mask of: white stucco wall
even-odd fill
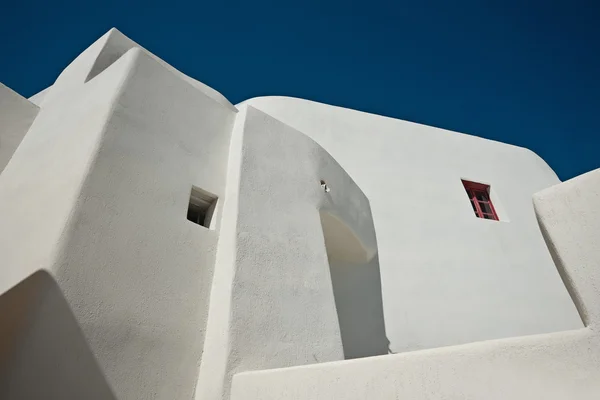
[[[5,170],[0,176],[0,211],[4,229],[0,230],[0,248],[5,266],[0,284],[0,291],[4,291],[40,268],[52,269],[57,256],[62,250],[65,228],[71,220],[79,194],[95,156],[106,122],[110,115],[133,58],[128,56],[121,59],[98,80],[71,92],[69,96],[59,98],[49,106],[42,108]]]
[[[576,302],[581,306],[588,327],[575,330],[476,343],[393,355],[275,370],[242,373],[235,376],[232,393],[232,400],[271,399],[376,399],[399,398],[423,399],[473,398],[498,399],[596,399],[600,390],[600,274],[598,252],[598,236],[600,221],[596,210],[600,200],[600,169],[535,194],[537,215],[560,270],[571,287]]]
[[[64,282],[64,291],[78,293],[71,298],[76,309],[81,308],[81,323],[117,391],[124,398],[138,398],[140,389],[128,371],[134,370],[144,381],[144,391],[160,398],[192,396],[197,374],[197,367],[201,354],[218,233],[185,220],[190,192],[193,185],[222,197],[230,128],[234,113],[205,96],[140,52],[138,59],[109,122],[93,168],[81,192],[82,200],[78,208],[79,218],[73,225],[70,241],[67,245],[59,277],[65,281],[84,265],[89,271],[80,282]],[[106,309],[99,315],[87,315],[86,311],[95,305],[89,301],[90,294],[103,298]],[[157,370],[163,371],[159,379],[153,375]]]
[[[3,171],[31,125],[38,112],[38,107],[4,85],[0,83],[0,174]]]
[[[376,256],[377,247],[368,200],[352,180],[326,152],[311,139],[252,107],[241,107],[232,142],[232,151],[239,151],[239,159],[235,153],[230,154],[230,164],[235,159],[239,169],[237,188],[235,195],[237,202],[235,227],[230,238],[223,229],[221,239],[231,241],[235,258],[223,265],[217,256],[217,266],[231,268],[230,305],[229,320],[213,322],[220,333],[209,340],[212,321],[212,314],[196,394],[197,399],[227,397],[230,379],[234,372],[313,363],[343,359],[344,355],[320,213],[325,212],[336,216],[357,238],[353,245],[361,246],[367,262]],[[325,180],[332,190],[325,192],[321,186],[320,180]],[[350,246],[348,253],[357,250]]]
[[[266,399],[475,397],[480,398],[539,397],[549,391],[547,398],[585,397],[596,392],[599,339],[595,332],[598,292],[595,246],[599,221],[592,212],[600,185],[598,171],[536,194],[537,217],[531,202],[532,194],[560,182],[541,158],[525,149],[426,126],[298,99],[275,97],[251,99],[236,108],[215,90],[182,74],[113,29],[77,57],[48,89],[34,97],[39,107],[0,86],[0,99],[14,99],[0,113],[14,118],[0,125],[0,132],[16,120],[22,140],[0,178],[0,295],[41,268],[57,281],[117,399],[158,398],[223,399]],[[490,184],[500,222],[475,218],[460,178]],[[185,220],[192,185],[219,197],[210,230]]]
[[[357,261],[336,259],[328,254],[332,284],[345,359],[349,359],[389,354],[389,340],[386,335],[383,308],[379,261],[377,256],[368,261]]]
[[[38,399],[71,399],[116,400],[88,345],[79,325],[60,289],[48,272],[38,271],[21,282],[0,296],[0,398],[7,400]]]
[[[4,265],[0,282],[2,292],[35,270],[45,269],[55,278],[74,312],[101,367],[119,399],[150,398],[191,398],[194,392],[202,350],[219,224],[210,230],[185,220],[192,185],[221,197],[224,193],[230,130],[235,116],[235,109],[215,99],[163,65],[140,48],[132,47],[93,78],[84,82],[93,60],[113,45],[110,37],[99,40],[106,46],[92,46],[70,65],[48,92],[39,115],[7,169],[0,176],[0,250]],[[219,205],[214,219],[220,219]]]
[[[51,88],[51,86],[43,90],[28,98],[29,101],[39,107],[40,107],[46,95]]]
[[[466,343],[475,341],[557,331],[581,327],[582,323],[561,281],[540,233],[531,202],[531,194],[559,182],[555,174],[537,155],[526,149],[427,126],[298,99],[281,97],[263,97],[244,102],[261,110],[311,137],[333,156],[363,191],[370,201],[378,241],[386,332],[392,353]],[[461,182],[462,178],[491,185],[492,197],[502,222],[484,220],[475,217]]]

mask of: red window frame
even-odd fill
[[[500,221],[494,207],[490,198],[490,186],[484,184],[463,180],[462,181],[463,185],[467,193],[476,216],[479,218]]]

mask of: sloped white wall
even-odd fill
[[[600,170],[596,170],[536,193],[534,199],[537,216],[557,265],[569,287],[588,327],[575,330],[498,340],[342,362],[335,362],[301,367],[242,373],[235,376],[231,400],[385,399],[391,398],[426,399],[472,398],[481,399],[596,399],[600,390],[600,259],[598,250],[600,226],[600,218],[597,210],[600,203]]]
[[[43,90],[28,98],[29,101],[39,107],[42,103],[46,95],[49,91],[51,88],[51,86]]]
[[[21,282],[0,296],[0,398],[7,400],[38,399],[71,399],[116,400],[113,393],[95,359],[74,316],[55,281],[46,271],[38,271]]]
[[[39,109],[37,106],[10,89],[4,85],[0,83],[0,175],[6,166],[36,117]]]
[[[238,116],[244,122],[236,121],[237,128],[233,143],[241,142],[231,149],[240,152],[239,156],[232,154],[238,164],[239,171],[236,195],[237,203],[234,236],[221,236],[221,241],[231,241],[234,258],[223,264],[217,256],[217,268],[232,268],[226,279],[231,279],[228,323],[213,321],[212,303],[205,348],[196,395],[196,399],[227,398],[231,377],[235,372],[324,362],[343,359],[344,355],[320,213],[321,209],[333,213],[352,230],[368,259],[375,257],[377,246],[368,200],[359,188],[331,157],[311,139],[256,109],[243,107]],[[320,180],[326,180],[331,190],[326,193],[321,186]],[[215,292],[220,277],[215,274]],[[221,334],[211,335],[211,328]],[[225,366],[222,362],[223,356],[227,361]]]
[[[110,115],[123,83],[127,78],[133,58],[131,53],[122,58],[94,82],[59,99],[50,106],[41,108],[34,122],[14,154],[8,167],[0,176],[0,217],[2,224],[0,231],[0,253],[3,259],[2,279],[0,279],[0,292],[4,291],[39,269],[45,269],[56,272],[54,264],[64,245],[64,233],[73,216],[76,203],[102,137],[106,122]]]
[[[219,227],[209,230],[185,220],[192,185],[224,197],[230,131],[237,110],[221,103],[140,49],[133,46],[85,83],[96,56],[107,49],[97,43],[69,66],[49,91],[38,116],[13,158],[14,166],[0,176],[0,249],[3,264],[0,293],[38,268],[45,269],[55,277],[70,304],[101,367],[119,399],[155,398],[189,398],[193,395],[202,349]],[[215,219],[220,217],[219,202]]]
[[[528,389],[552,388],[552,378],[579,377],[597,356],[584,350],[597,342],[589,330],[509,341],[439,350],[431,357],[394,355],[345,363],[253,373],[249,371],[313,364],[383,353],[389,339],[391,352],[400,352],[485,340],[581,328],[582,322],[540,233],[531,201],[532,194],[559,181],[543,160],[528,150],[416,124],[291,98],[257,98],[243,104],[240,113],[219,93],[173,69],[113,29],[72,62],[44,94],[39,113],[31,102],[26,107],[35,120],[0,178],[0,252],[3,264],[0,294],[41,267],[57,279],[118,398],[190,398],[217,399],[228,396],[232,376],[239,372],[235,398],[318,398],[422,394],[432,370],[440,374],[433,383],[451,393],[480,394],[480,386],[465,386],[454,374],[459,370],[487,381],[497,370],[505,381],[520,384],[518,370],[510,360],[516,353],[532,363],[550,363],[570,350],[583,368],[552,368]],[[192,184],[217,195],[216,230],[207,230],[184,219]],[[460,178],[491,184],[492,196],[502,222],[488,221],[474,217]],[[347,257],[331,257],[344,252],[346,240],[330,240],[326,247],[322,213],[332,214],[353,232],[349,237],[360,242]],[[369,302],[360,303],[352,288],[366,279]],[[558,263],[569,250],[553,250]],[[584,319],[593,314],[578,303]],[[324,192],[319,180],[325,180],[332,191]],[[416,386],[398,389],[407,379]],[[593,279],[585,291],[595,295]],[[389,378],[402,368],[401,380]]]
[[[553,263],[537,224],[531,200],[533,193],[559,182],[555,174],[537,155],[526,149],[431,127],[303,100],[283,97],[265,97],[244,101],[311,137],[333,156],[363,191],[370,201],[378,242],[386,331],[393,353],[467,343],[476,341],[580,328],[582,323]],[[493,199],[503,222],[476,219],[461,182],[462,178],[491,185]]]
[[[193,395],[202,348],[218,233],[219,206],[215,215],[217,230],[210,230],[185,220],[192,186],[204,189],[223,199],[230,129],[235,114],[180,79],[142,52],[138,52],[136,62],[111,115],[93,165],[82,188],[80,200],[61,259],[58,279],[78,313],[83,328],[118,395],[125,399],[152,396],[156,398],[188,398]]]

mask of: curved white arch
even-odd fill
[[[370,252],[353,230],[339,218],[333,214],[325,210],[321,210],[320,215],[325,242],[326,251],[329,259],[355,263],[367,263],[374,255]]]

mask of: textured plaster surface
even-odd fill
[[[92,168],[81,191],[68,242],[59,262],[58,278],[73,306],[81,314],[80,321],[117,392],[127,398],[140,396],[136,380],[152,378],[157,370],[161,375],[145,383],[143,390],[160,398],[192,396],[201,354],[218,233],[187,221],[185,217],[192,185],[221,196],[223,192],[230,124],[234,114],[164,69],[140,51],[106,128]],[[69,280],[78,270],[82,275],[79,281]],[[102,299],[101,309],[91,299]]]
[[[599,245],[600,220],[596,211],[600,198],[600,169],[537,193],[534,199],[538,217],[557,265],[572,291],[576,303],[580,305],[587,327],[575,330],[492,341],[393,355],[275,370],[242,373],[235,376],[232,393],[232,400],[269,399],[360,399],[382,398],[440,399],[457,398],[514,399],[596,399],[600,390],[600,282]]]
[[[210,292],[209,311],[209,320],[207,324],[202,360],[195,392],[195,399],[223,399],[223,392],[225,383],[229,384],[231,376],[228,372],[227,364],[230,351],[229,340],[229,326],[231,321],[232,287],[236,271],[237,221],[238,216],[237,209],[240,195],[239,186],[241,170],[240,166],[243,140],[243,132],[246,115],[246,107],[238,112],[232,128],[226,178],[227,183],[222,204],[222,215],[219,234],[219,244],[217,248],[215,264],[219,266],[215,269]]]
[[[237,214],[233,240],[228,236],[222,236],[221,240],[232,240],[235,259],[230,259],[232,283],[230,288],[230,314],[228,324],[220,323],[221,335],[205,342],[206,353],[224,346],[222,336],[228,337],[226,364],[219,358],[203,357],[196,398],[220,398],[219,387],[224,386],[224,397],[227,397],[229,381],[234,372],[306,364],[343,359],[344,355],[320,212],[333,215],[357,237],[350,245],[364,246],[362,253],[367,263],[376,254],[377,246],[368,200],[353,181],[321,147],[304,135],[252,107],[242,107],[234,132],[232,144],[232,156],[239,160],[238,185],[236,192]],[[327,193],[323,190],[320,181],[325,180],[332,189]]]
[[[364,192],[370,203],[377,235],[386,333],[393,353],[500,338],[552,332],[582,327],[582,323],[557,271],[539,230],[531,200],[533,193],[559,182],[553,171],[536,155],[529,150],[484,139],[408,122],[298,99],[281,97],[263,97],[249,100],[243,103],[255,107],[312,138],[332,156]],[[501,222],[476,219],[460,179],[490,184],[494,203],[500,215]]]
[[[0,174],[3,171],[31,125],[38,112],[38,107],[9,88],[0,83]]]
[[[46,95],[51,88],[51,86],[43,90],[28,98],[29,101],[39,107],[41,107],[41,105]]]
[[[74,323],[68,322],[74,348],[99,395],[112,388],[117,399],[158,398],[234,399],[427,398],[589,398],[598,391],[598,254],[599,221],[593,207],[599,203],[600,173],[596,171],[562,184],[545,162],[529,150],[412,123],[296,99],[276,97],[251,99],[236,108],[215,90],[184,75],[113,29],[78,56],[49,88],[28,100],[1,86],[0,95],[0,162],[11,160],[0,175],[0,293],[4,293],[36,272],[56,281],[53,299],[36,335],[57,335],[56,327],[47,328],[61,290],[106,380],[94,368]],[[475,218],[460,179],[491,184],[491,195],[501,222]],[[218,196],[211,230],[185,220],[192,185]],[[1,147],[8,131],[13,139],[8,152]],[[65,359],[65,369],[54,371],[59,375],[77,365]],[[30,363],[32,346],[26,344],[23,358]],[[66,391],[83,388],[65,379]],[[68,306],[56,305],[66,320]]]
[[[36,399],[69,399],[114,400],[115,398],[100,369],[73,314],[63,296],[59,287],[49,274],[43,271],[38,271],[0,296],[0,398],[7,400]]]
[[[13,228],[0,230],[0,252],[4,258],[3,276],[0,282],[0,291],[4,291],[40,268],[54,270],[54,264],[64,245],[69,224],[75,211],[75,205],[94,158],[106,123],[112,112],[114,102],[126,77],[132,58],[124,57],[95,82],[72,92],[70,96],[58,99],[53,103],[41,109],[27,134],[14,154],[8,167],[0,176],[0,210],[3,226]]]
[[[378,257],[373,257],[370,261],[358,260],[345,260],[334,257],[328,250],[328,254],[332,284],[333,288],[345,359],[374,356],[388,354],[389,350],[389,341],[386,335],[383,310],[380,271]]]
[[[169,71],[218,103],[234,112],[237,110],[225,97],[215,90],[200,82],[193,79],[178,71],[174,68],[113,28],[88,48],[62,72],[52,87],[43,97],[42,106],[52,102],[59,98],[70,95],[74,89],[80,88],[117,60],[131,49],[137,48],[160,64],[165,70]],[[78,67],[73,68],[74,64]]]
[[[150,398],[189,398],[193,396],[202,350],[219,225],[210,230],[187,221],[186,215],[191,188],[196,186],[222,197],[224,192],[230,131],[236,111],[205,92],[139,48],[131,47],[112,62],[104,62],[91,80],[84,81],[100,56],[121,51],[128,40],[116,31],[111,31],[74,60],[47,93],[41,112],[13,158],[12,165],[0,177],[0,251],[4,261],[0,284],[2,292],[35,270],[45,269],[55,278],[72,308],[99,363],[119,399]],[[220,219],[219,202],[214,218]]]

